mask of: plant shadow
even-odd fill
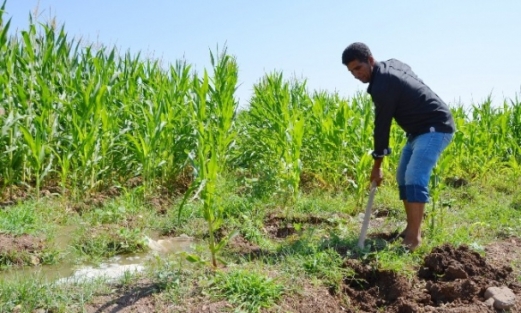
[[[385,250],[391,250],[399,254],[407,252],[399,243],[400,236],[397,230],[391,233],[377,233],[369,234],[362,249],[358,247],[358,242],[359,238],[355,236],[341,237],[332,230],[328,231],[319,238],[313,238],[313,229],[309,229],[293,233],[289,236],[277,239],[278,247],[272,250],[264,249],[252,244],[247,247],[236,250],[230,253],[230,256],[235,257],[242,260],[251,261],[259,259],[267,263],[272,263],[280,261],[288,255],[306,255],[327,250],[334,250],[341,258],[360,259],[365,259],[369,254],[373,254]],[[248,240],[241,238],[243,242]],[[243,243],[243,247],[248,246]]]
[[[140,300],[161,292],[162,289],[160,284],[154,283],[147,283],[128,290],[124,290],[120,291],[120,295],[118,297],[114,298],[111,297],[111,300],[105,303],[93,312],[98,313],[107,312],[114,313],[126,311],[126,309],[136,304]]]

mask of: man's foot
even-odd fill
[[[421,237],[407,236],[403,239],[402,244],[402,245],[412,252],[413,251],[420,246],[422,241]]]

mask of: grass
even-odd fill
[[[45,280],[39,277],[23,277],[10,281],[0,280],[0,312],[32,312],[37,309],[44,308],[48,311],[57,312],[81,312],[81,308],[98,292],[106,291],[108,288],[104,281],[99,280],[87,282],[80,285],[64,285],[50,284]]]
[[[85,227],[80,230],[80,235],[73,241],[72,246],[80,256],[84,256],[88,259],[98,260],[102,258],[108,258],[116,255],[142,252],[146,249],[145,236],[140,229],[133,229],[124,227],[120,227],[116,225],[109,225],[111,226],[99,228]]]
[[[42,217],[37,210],[36,211],[31,203],[27,203],[19,206],[13,207],[13,209],[0,211],[0,228],[4,234],[5,233],[15,235],[28,234],[32,234],[44,231],[43,225],[47,224],[42,224],[43,220]]]
[[[224,299],[233,304],[240,310],[244,310],[247,312],[256,312],[263,308],[268,308],[275,304],[278,299],[282,296],[285,289],[281,282],[277,282],[276,280],[254,270],[240,269],[233,269],[228,272],[218,272],[215,276],[208,289],[213,296],[220,299]]]

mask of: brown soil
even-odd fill
[[[350,277],[345,280],[344,292],[351,301],[352,308],[346,312],[381,312],[382,308],[391,313],[412,312],[496,312],[483,303],[485,290],[492,286],[509,286],[517,295],[521,295],[521,289],[519,284],[515,282],[515,275],[512,268],[509,264],[508,258],[514,258],[520,254],[521,246],[517,245],[517,249],[509,249],[509,257],[500,262],[497,255],[506,253],[499,247],[505,247],[505,243],[497,243],[488,248],[489,253],[486,258],[464,246],[456,248],[449,245],[434,248],[430,254],[426,255],[422,266],[418,271],[416,276],[410,279],[390,271],[383,271],[372,268],[370,264],[364,264],[358,260],[346,260],[344,266],[354,269],[356,273],[354,277]],[[521,299],[518,299],[517,304],[512,312],[519,312],[521,308]]]
[[[37,265],[41,263],[41,255],[45,248],[43,240],[34,236],[25,234],[20,236],[9,235],[0,233],[0,265]]]

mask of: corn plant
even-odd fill
[[[147,185],[152,184],[160,175],[173,177],[183,167],[184,161],[182,157],[191,142],[187,126],[183,127],[184,135],[177,132],[177,125],[188,125],[185,101],[183,94],[187,95],[186,72],[170,74],[159,67],[157,62],[144,62],[127,54],[122,58],[118,57],[115,49],[109,50],[104,47],[85,46],[69,41],[63,28],[57,29],[55,24],[40,24],[40,34],[31,16],[28,29],[20,31],[20,37],[7,37],[9,22],[1,27],[0,53],[4,61],[0,66],[0,80],[4,82],[2,90],[1,104],[7,113],[1,120],[4,146],[0,158],[3,170],[2,181],[5,187],[18,183],[36,182],[41,185],[45,172],[49,181],[54,181],[57,175],[64,193],[69,189],[73,189],[74,194],[79,195],[137,175],[142,176]],[[134,139],[147,144],[148,158],[131,148],[136,146]],[[183,112],[184,122],[177,122],[178,112]],[[182,142],[182,146],[168,144],[175,140]],[[184,90],[170,88],[181,85]],[[172,160],[173,155],[181,159]],[[169,168],[161,167],[168,163]]]
[[[315,93],[312,97],[312,105],[311,110],[306,119],[306,128],[305,139],[303,147],[303,160],[305,171],[322,180],[331,181],[334,187],[342,184],[343,175],[348,172],[351,165],[344,161],[351,162],[356,156],[354,152],[353,145],[359,142],[351,142],[350,137],[355,134],[348,131],[352,112],[347,101],[341,99],[337,96],[331,96],[325,92]]]
[[[245,153],[261,155],[262,159],[258,163],[259,167],[258,171],[263,173],[263,179],[274,182],[277,187],[275,192],[283,196],[284,206],[288,209],[296,202],[299,191],[300,175],[302,168],[301,153],[304,135],[305,117],[304,110],[310,106],[310,101],[305,88],[305,83],[295,81],[291,84],[283,79],[282,73],[274,73],[265,76],[254,88],[254,95],[251,102],[250,114],[252,124],[246,135],[250,139],[251,148],[260,150]]]
[[[39,198],[40,196],[40,188],[43,178],[48,174],[50,169],[52,165],[52,155],[47,140],[44,136],[45,132],[37,130],[36,129],[34,137],[30,130],[20,125],[20,130],[22,133],[26,144],[28,148],[28,159],[31,164],[31,169],[35,171],[33,175],[36,181],[36,197]],[[48,164],[45,163],[49,155],[51,155]],[[36,123],[37,126],[43,126],[39,123]]]
[[[224,223],[224,209],[221,199],[217,190],[219,177],[223,174],[228,157],[228,151],[234,140],[236,132],[233,126],[237,104],[234,95],[236,89],[238,68],[235,59],[225,54],[226,50],[215,58],[211,52],[211,63],[214,69],[214,75],[211,79],[205,69],[202,78],[193,80],[192,119],[196,134],[196,149],[190,155],[195,173],[195,180],[189,192],[185,193],[185,199],[197,187],[203,204],[203,215],[208,226],[209,240],[209,248],[213,267],[217,267],[218,254],[234,233],[222,239],[217,239],[214,234]],[[183,202],[179,211],[181,215]]]
[[[162,116],[163,106],[166,104],[162,101],[154,102],[150,100],[145,100],[143,104],[139,107],[137,112],[134,113],[134,119],[135,131],[126,134],[128,140],[131,145],[134,155],[136,155],[140,165],[141,175],[145,189],[150,187],[151,182],[155,179],[155,171],[162,165],[162,161],[160,157],[162,133],[164,132],[168,122]]]
[[[372,121],[373,117],[371,101],[365,96],[360,94],[348,100],[342,99],[337,95],[332,95],[322,92],[314,94],[312,98],[313,104],[311,112],[307,116],[306,133],[303,147],[306,172],[310,172],[325,178],[332,183],[334,189],[343,191],[347,193],[354,193],[357,205],[360,205],[368,184],[368,177],[372,160],[369,153],[372,147]]]
[[[188,101],[191,90],[192,79],[190,74],[191,66],[185,62],[179,61],[176,64],[170,67],[169,75],[161,86],[162,91],[161,96],[167,105],[164,107],[163,116],[168,122],[166,131],[162,133],[162,137],[163,147],[159,153],[160,160],[165,164],[160,167],[161,173],[157,173],[159,179],[162,184],[166,184],[177,178],[177,176],[185,170],[188,156],[187,151],[193,150],[195,146],[193,128],[191,122],[191,115],[190,106],[185,105]]]
[[[1,140],[3,149],[1,155],[3,186],[5,188],[9,188],[9,196],[11,196],[11,187],[16,184],[22,182],[22,170],[21,172],[22,165],[25,159],[26,152],[19,143],[23,141],[23,135],[19,126],[19,121],[22,117],[12,111],[10,111],[5,119],[2,119]]]
[[[467,113],[461,107],[453,110],[457,129],[452,143],[444,154],[451,158],[450,172],[457,176],[466,176],[470,178],[481,176],[492,170],[497,170],[498,166],[507,166],[514,165],[519,159],[518,138],[515,132],[516,126],[520,124],[518,113],[516,122],[516,104],[507,105],[506,103],[501,107],[493,107],[490,98],[481,104],[477,105],[473,105],[471,110]]]

